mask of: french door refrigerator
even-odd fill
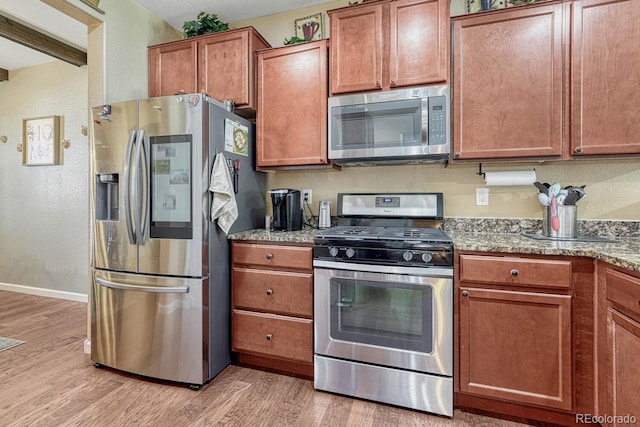
[[[92,244],[91,259],[91,357],[94,363],[149,377],[185,383],[196,388],[209,381],[230,363],[230,301],[229,250],[226,235],[210,218],[212,195],[209,190],[215,155],[223,152],[235,178],[229,182],[233,185],[239,215],[229,232],[252,229],[264,225],[265,174],[255,171],[253,147],[254,129],[250,122],[227,111],[222,104],[201,93],[135,100],[92,108],[91,187]],[[240,138],[233,141],[239,131]]]

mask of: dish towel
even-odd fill
[[[227,234],[238,216],[238,210],[232,183],[226,159],[223,153],[218,153],[215,158],[209,190],[213,193],[213,199],[211,209],[211,221],[217,221],[218,226]]]

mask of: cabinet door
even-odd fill
[[[385,45],[384,41],[388,36],[388,26],[383,29],[383,24],[388,18],[388,2],[363,6],[353,7],[330,13],[331,69],[331,94],[382,89],[383,81],[383,61]]]
[[[640,405],[640,357],[640,323],[636,322],[613,309],[609,308],[607,312],[608,343],[609,353],[608,367],[609,383],[611,390],[610,406],[607,410],[607,414],[619,416],[631,415],[640,416],[638,412]],[[628,421],[619,424],[615,422],[611,425],[629,425]]]
[[[257,120],[257,165],[261,167],[297,165],[320,165],[327,164],[327,89],[328,85],[327,40],[268,50],[258,54],[258,97]]]
[[[248,43],[249,33],[245,32],[227,32],[200,39],[198,48],[200,61],[199,65],[201,86],[205,93],[220,101],[233,100],[237,106],[249,105],[249,60]]]
[[[572,409],[571,306],[571,296],[470,288],[463,287],[459,298],[460,318],[459,339],[460,387],[461,391],[478,395],[566,410]]]
[[[172,95],[178,93],[192,93],[197,92],[197,56],[198,52],[197,47],[197,42],[193,41],[187,41],[183,42],[175,43],[148,48],[148,93],[149,97],[163,96]]]
[[[390,86],[395,87],[427,84],[447,81],[449,74],[449,1],[437,0],[398,0],[390,4]]]
[[[523,8],[517,8],[494,14],[473,16],[455,21],[453,27],[453,114],[454,159],[541,157],[561,156],[563,137],[563,89],[564,75],[563,19],[566,4],[554,4]]]
[[[573,155],[640,153],[640,69],[638,65],[640,61],[640,2],[636,0],[586,0],[572,3],[572,83],[571,146]]]

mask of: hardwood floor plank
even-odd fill
[[[83,353],[83,344],[86,334],[86,303],[0,291],[0,335],[25,340],[25,344],[0,352],[0,425],[8,427],[45,427],[76,426],[119,427],[124,426],[147,427],[272,426],[276,427],[299,426],[471,426],[514,427],[518,424],[458,411],[452,419],[314,390],[312,381],[236,366],[229,366],[198,392],[186,386],[154,380],[106,368],[95,368],[89,356]]]

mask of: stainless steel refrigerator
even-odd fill
[[[226,110],[223,104],[202,94],[191,94],[136,100],[92,108],[91,187],[91,358],[97,364],[154,378],[186,383],[196,388],[210,380],[230,363],[230,297],[229,248],[226,235],[210,218],[212,195],[209,189],[215,155],[223,152],[227,160],[239,215],[229,233],[263,226],[265,207],[265,174],[255,171],[254,144],[254,127],[250,122]]]

